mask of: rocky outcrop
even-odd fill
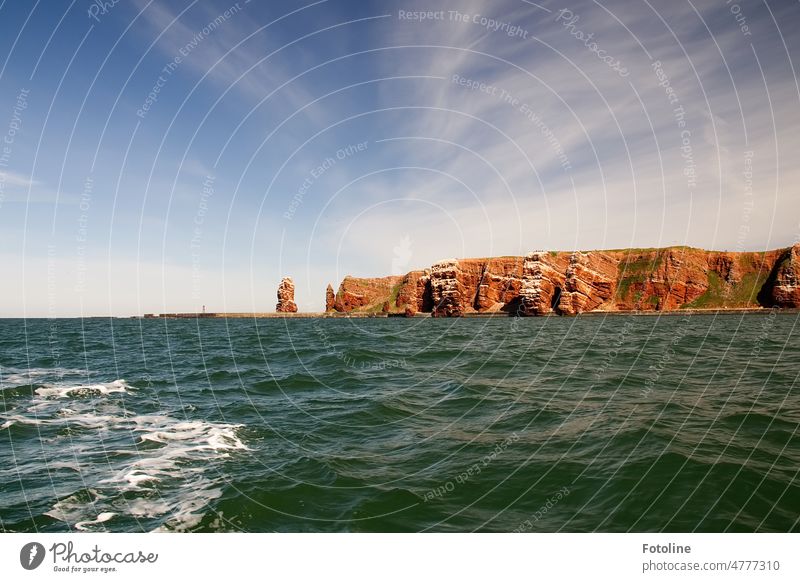
[[[523,261],[522,257],[500,257],[488,259],[478,259],[480,266],[480,274],[475,284],[477,288],[474,299],[470,307],[478,311],[498,311],[502,310],[509,311],[515,308],[518,303],[522,285]]]
[[[658,310],[673,310],[698,298],[708,289],[708,274],[707,258],[688,249],[668,249],[664,254],[662,260],[649,279],[645,294],[647,298],[658,298],[653,307]]]
[[[730,253],[709,253],[707,261],[707,270],[718,274],[727,285],[734,285],[742,281],[742,270],[736,257]]]
[[[430,280],[430,270],[419,270],[410,272],[402,278],[395,302],[395,307],[402,311],[407,315],[413,315],[419,312],[431,312],[433,305]]]
[[[291,278],[289,277],[284,277],[279,284],[277,292],[277,297],[278,301],[276,307],[276,311],[280,313],[295,313],[298,309],[294,300],[295,286]]]
[[[784,308],[800,308],[800,244],[796,244],[786,251],[777,264],[771,286],[770,299],[773,306]]]
[[[332,285],[328,284],[326,291],[326,312],[334,311],[335,307],[335,294]]]
[[[565,259],[560,253],[538,251],[527,254],[523,263],[522,279],[518,315],[530,316],[535,315],[543,315],[553,312],[558,305],[565,281]]]
[[[430,278],[432,305],[432,315],[436,317],[447,316],[459,316],[463,314],[466,294],[466,289],[461,280],[464,274],[460,272],[459,261],[455,259],[448,259],[432,265]]]
[[[681,247],[574,252],[537,251],[524,256],[443,260],[425,270],[412,271],[404,276],[373,279],[346,277],[335,296],[333,306],[338,312],[361,311],[413,315],[420,312],[449,317],[477,313],[505,312],[511,315],[531,316],[555,313],[569,315],[593,311],[665,311],[683,309],[755,308],[765,306],[800,307],[800,244],[790,248],[764,252],[732,253]]]
[[[380,278],[359,278],[346,276],[340,285],[334,300],[334,309],[338,312],[347,312],[356,310],[363,311],[381,311],[384,303],[392,296],[403,277],[397,276],[392,276]]]
[[[576,251],[571,255],[564,282],[564,288],[560,296],[558,304],[558,311],[564,314],[572,315],[601,308],[612,300],[616,287],[618,260],[611,256],[601,252],[585,252]]]
[[[704,250],[700,253],[687,247],[637,250],[609,253],[618,260],[617,289],[615,309],[624,311],[637,310],[674,310],[697,299],[708,289],[708,254]],[[718,257],[714,259],[721,265],[725,262]]]
[[[455,316],[477,311],[509,311],[518,301],[522,284],[522,271],[523,261],[521,257],[500,257],[494,258],[451,260],[441,261],[433,266],[429,274],[432,304],[431,312],[436,316]]]

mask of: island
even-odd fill
[[[686,310],[761,310],[767,308],[797,309],[800,305],[800,243],[791,247],[763,252],[739,252],[709,251],[684,246],[593,251],[535,251],[522,256],[441,260],[427,269],[412,271],[405,275],[376,278],[345,277],[334,295],[330,286],[326,292],[326,311],[344,314],[382,313],[411,316],[427,313],[434,317],[446,317],[491,314],[519,316],[576,315],[581,313],[640,312],[678,312]]]
[[[294,298],[295,286],[291,277],[283,277],[277,289],[277,304],[274,312],[243,313],[191,312],[182,313],[146,314],[144,318],[339,317],[459,317],[534,316],[629,313],[648,314],[702,312],[763,312],[771,309],[800,310],[800,242],[789,247],[763,252],[711,251],[684,246],[581,251],[534,251],[526,255],[442,260],[427,268],[405,274],[373,278],[345,276],[336,292],[330,283],[325,289],[325,312],[300,312]]]

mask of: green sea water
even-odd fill
[[[760,314],[462,319],[0,320],[0,531],[72,531],[410,531],[705,531],[797,531],[800,517],[800,368],[798,314]]]

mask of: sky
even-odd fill
[[[384,276],[426,267],[443,258],[520,255],[539,249],[567,250],[682,245],[730,251],[755,251],[788,246],[800,240],[800,85],[800,4],[794,1],[742,2],[719,0],[701,2],[506,0],[418,2],[328,0],[304,1],[77,0],[60,2],[0,1],[0,317],[122,316],[180,311],[273,311],[280,278],[291,275],[301,311],[324,310],[325,288],[347,276]]]

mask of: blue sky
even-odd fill
[[[0,316],[124,315],[181,310],[272,311],[280,277],[293,275],[301,310],[321,310],[328,281],[336,285],[345,275],[380,276],[425,267],[442,258],[520,254],[536,249],[584,249],[683,244],[713,249],[760,250],[790,245],[800,237],[798,170],[800,7],[797,2],[528,2],[524,0],[444,2],[227,2],[122,0],[116,3],[76,1],[69,3],[5,1],[0,6],[0,257],[4,271]]]

